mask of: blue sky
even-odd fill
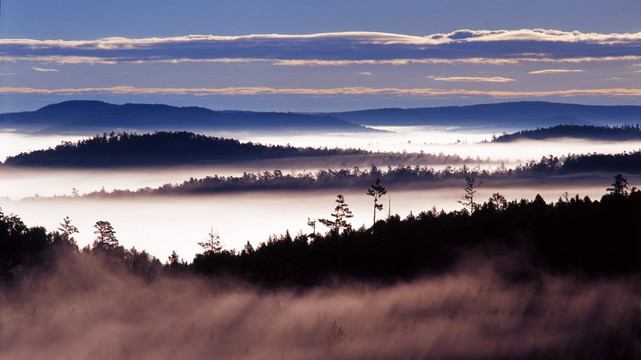
[[[611,1],[430,1],[199,1],[195,0],[81,1],[6,0],[1,2],[0,85],[0,111],[32,110],[49,103],[72,99],[98,99],[117,103],[146,102],[204,106],[208,108],[292,111],[326,111],[384,107],[412,107],[524,100],[539,100],[596,104],[640,104],[641,94],[641,2],[637,0]]]

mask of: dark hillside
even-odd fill
[[[157,132],[153,134],[105,134],[73,143],[67,142],[50,149],[23,153],[7,158],[4,164],[15,166],[43,166],[88,167],[150,165],[168,165],[210,162],[220,162],[308,156],[328,156],[340,154],[364,154],[359,150],[352,150],[300,148],[288,146],[267,146],[259,144],[241,143],[237,140],[212,137],[186,132]]]
[[[502,135],[492,140],[494,142],[509,142],[527,139],[530,140],[543,140],[557,138],[571,138],[604,141],[614,141],[641,140],[641,130],[638,124],[635,126],[628,125],[609,127],[611,126],[571,125],[562,125],[546,128],[538,128],[535,130],[523,130],[515,133]]]

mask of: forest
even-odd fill
[[[534,281],[543,273],[567,273],[590,277],[616,276],[636,273],[640,270],[641,232],[641,192],[635,187],[629,187],[625,178],[618,174],[607,193],[599,200],[566,195],[551,203],[538,196],[533,200],[508,201],[498,192],[482,203],[474,199],[476,179],[468,176],[462,199],[463,210],[450,212],[427,210],[401,218],[397,215],[376,221],[377,201],[375,193],[385,189],[378,180],[367,193],[374,198],[374,226],[366,228],[353,229],[347,221],[351,213],[342,196],[338,195],[335,209],[328,219],[309,220],[310,233],[288,234],[271,237],[255,248],[249,243],[241,251],[223,250],[218,236],[213,229],[207,241],[200,243],[204,250],[189,263],[179,259],[175,252],[164,264],[143,251],[125,249],[119,245],[115,231],[106,219],[95,224],[96,241],[79,251],[72,235],[78,231],[66,217],[57,230],[50,231],[38,226],[28,227],[18,216],[2,214],[0,225],[0,277],[6,286],[55,265],[55,258],[64,254],[79,256],[104,256],[147,278],[152,278],[164,272],[191,272],[212,275],[225,275],[263,286],[315,286],[332,275],[340,278],[389,281],[408,280],[426,273],[441,273],[449,270],[469,251],[490,257],[500,253],[512,253],[513,260],[504,270],[506,276],[515,281]],[[315,231],[317,222],[327,225],[330,230],[324,234]]]
[[[558,179],[563,182],[566,175],[577,175],[593,172],[621,172],[629,174],[638,174],[641,170],[641,151],[616,154],[593,154],[569,155],[561,158],[554,156],[543,157],[540,161],[532,161],[509,168],[502,165],[493,170],[481,169],[478,165],[471,168],[466,165],[456,168],[448,165],[440,171],[428,166],[418,166],[400,165],[383,169],[373,165],[368,169],[361,169],[357,167],[350,169],[322,169],[315,172],[285,173],[281,170],[267,171],[260,173],[245,173],[241,176],[223,176],[215,175],[197,179],[193,177],[179,184],[166,184],[156,188],[146,187],[137,190],[119,189],[107,192],[103,189],[84,194],[85,197],[114,197],[140,195],[163,195],[196,194],[242,191],[327,189],[353,189],[366,187],[370,183],[378,179],[389,185],[397,185],[401,187],[422,186],[437,186],[445,181],[459,180],[471,176],[483,181],[491,181],[495,183],[508,183],[516,180],[535,181]],[[56,197],[67,197],[66,194]]]
[[[385,183],[376,180],[362,191],[372,198],[373,226],[353,229],[348,219],[353,215],[341,193],[336,196],[336,207],[326,218],[308,219],[308,233],[274,235],[260,242],[249,242],[241,249],[225,249],[223,238],[213,228],[205,240],[181,238],[198,243],[203,250],[187,261],[174,251],[167,259],[157,259],[145,251],[121,246],[116,230],[106,218],[95,223],[94,241],[80,249],[73,236],[79,231],[68,216],[53,230],[25,224],[18,215],[0,213],[0,346],[11,359],[28,359],[47,350],[80,358],[105,356],[109,359],[151,359],[173,354],[215,353],[231,359],[271,357],[368,359],[373,358],[428,358],[437,351],[445,359],[546,359],[633,358],[639,347],[638,276],[641,265],[641,193],[619,174],[599,200],[565,194],[553,203],[540,197],[509,201],[497,192],[485,201],[477,199],[478,180],[469,174],[461,191],[461,210],[447,212],[428,209],[405,217],[381,215],[380,195],[385,193]],[[463,333],[469,341],[465,347],[457,346]],[[330,229],[322,234],[320,224]],[[244,220],[251,227],[251,217]]]
[[[346,150],[332,149],[297,148],[289,146],[268,146],[250,143],[242,143],[237,140],[200,135],[189,132],[159,132],[143,134],[115,133],[111,132],[75,142],[65,142],[53,148],[24,153],[9,157],[5,161],[5,165],[24,166],[106,167],[111,166],[159,165],[181,164],[199,162],[214,162],[279,158],[285,157],[328,156],[340,154],[363,154],[361,150],[352,149]]]
[[[528,139],[531,140],[542,140],[558,138],[571,138],[606,141],[616,141],[637,140],[641,139],[641,130],[638,124],[634,125],[608,126],[580,125],[569,125],[568,124],[544,128],[538,128],[534,130],[522,130],[514,133],[501,135],[492,139],[493,142],[508,142]]]
[[[287,170],[253,170],[229,176],[210,174],[208,167],[197,178],[181,177],[176,184],[79,194],[26,197],[0,209],[0,349],[10,359],[39,358],[42,353],[64,354],[63,358],[149,359],[217,354],[225,359],[299,358],[310,359],[430,359],[436,354],[445,359],[544,359],[635,358],[641,343],[638,302],[641,243],[641,192],[636,187],[641,166],[641,152],[552,155],[516,165],[440,154],[371,152],[361,150],[271,146],[181,132],[159,132],[152,134],[111,133],[11,157],[2,166],[8,170],[40,175],[43,167],[51,174],[70,172],[68,187],[77,176],[123,174],[138,167],[153,172],[165,166],[173,171],[178,165],[235,162],[250,169],[254,164],[242,161],[288,159],[324,165],[315,172],[288,169],[286,161],[269,163]],[[273,235],[232,238],[245,227],[265,227],[266,211],[237,211],[261,198],[278,217]],[[152,218],[154,227],[165,221],[180,229],[161,258],[153,256],[154,245],[167,241],[144,222]],[[181,194],[195,203],[209,201],[233,215],[231,233],[219,213],[180,207]],[[421,204],[400,216],[391,212],[390,200],[400,188]],[[60,224],[29,220],[29,211],[6,212],[18,203],[41,209],[45,217],[61,217]],[[588,196],[546,190],[557,181],[562,189],[585,189],[575,184],[600,184],[605,192],[591,189]],[[459,198],[459,210],[437,210],[432,196],[446,188],[451,204]],[[511,200],[512,186],[532,186],[545,195]],[[97,210],[83,225],[80,213],[65,204],[95,203]],[[138,233],[132,237],[110,206],[130,217]],[[299,227],[283,223],[285,209],[286,205],[304,217],[295,219]],[[180,212],[205,213],[202,224],[186,223]],[[158,213],[126,209],[122,207],[147,201]],[[225,203],[204,194],[233,192]],[[199,225],[217,224],[203,240]],[[299,194],[318,190],[313,204]],[[425,198],[413,190],[438,188]],[[274,204],[286,191],[289,203]],[[326,200],[333,208],[313,209]],[[161,211],[171,215],[166,220],[156,218]],[[198,251],[187,253],[186,242]],[[140,249],[122,244],[145,244]]]
[[[30,167],[42,166],[49,167],[99,168],[106,167],[141,166],[163,166],[216,163],[229,163],[243,161],[286,158],[337,157],[356,156],[376,161],[395,162],[417,162],[457,164],[473,160],[454,155],[438,155],[423,153],[418,154],[398,153],[376,153],[357,149],[321,148],[255,144],[251,142],[243,143],[237,140],[201,135],[190,132],[172,132],[160,131],[151,134],[115,133],[96,135],[90,138],[73,142],[67,141],[52,148],[17,154],[6,158],[4,165]],[[476,162],[483,162],[478,158]]]

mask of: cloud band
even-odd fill
[[[492,31],[461,30],[447,34],[420,36],[367,32],[353,32],[300,35],[259,35],[237,36],[192,35],[178,37],[137,39],[111,38],[83,41],[20,39],[0,39],[0,59],[7,61],[28,61],[70,63],[94,63],[111,64],[121,62],[175,62],[198,61],[235,62],[260,61],[273,61],[280,65],[308,65],[347,64],[366,61],[399,64],[417,61],[490,61],[519,61],[526,59],[533,61],[584,61],[588,59],[622,59],[639,58],[641,51],[641,32],[632,34],[600,34],[533,29],[513,31],[502,30]]]
[[[224,95],[234,96],[251,95],[301,95],[324,96],[353,95],[387,95],[410,96],[486,96],[498,98],[513,98],[558,96],[565,97],[588,96],[629,97],[641,97],[641,89],[612,88],[608,89],[577,89],[546,91],[506,91],[484,90],[448,89],[420,88],[405,89],[401,88],[383,88],[347,87],[326,89],[292,88],[279,89],[268,87],[239,87],[217,88],[141,88],[129,86],[115,86],[117,87],[42,89],[23,87],[0,87],[0,94],[30,94],[53,95],[75,95],[97,93],[123,95],[186,95],[201,96]]]

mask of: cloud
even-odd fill
[[[514,79],[502,77],[470,77],[462,76],[458,77],[429,77],[436,81],[462,82],[496,82],[500,83],[516,81]]]
[[[528,72],[528,74],[547,74],[566,73],[576,73],[583,72],[583,70],[577,69],[544,69],[546,70],[541,70]]]
[[[497,98],[515,98],[558,96],[565,97],[588,96],[627,97],[641,97],[641,89],[616,88],[596,89],[576,89],[545,91],[508,91],[452,89],[418,88],[385,88],[347,87],[322,89],[302,88],[284,88],[280,89],[268,87],[238,87],[216,88],[141,88],[130,86],[118,86],[114,87],[78,88],[43,89],[24,87],[0,87],[0,94],[29,94],[62,95],[104,94],[131,95],[183,95],[202,96],[225,95],[231,96],[272,95],[308,95],[312,96],[379,95],[414,96],[421,97],[444,96],[487,96]]]
[[[12,73],[0,73],[0,76],[11,76],[15,74]]]
[[[298,60],[277,60],[272,63],[277,66],[337,66],[360,65],[394,65],[396,66],[412,64],[491,64],[495,65],[516,64],[520,61],[527,61],[527,59],[509,59],[487,58],[472,58],[450,59],[428,58],[422,59],[401,59],[379,60],[322,60],[318,59],[306,60],[296,59]],[[641,61],[641,56],[638,57]],[[268,61],[264,59],[262,61]]]
[[[58,69],[44,68],[36,67],[32,67],[33,70],[40,72],[56,72],[60,71]]]
[[[360,72],[359,75],[368,76],[372,76],[372,73],[370,72],[362,71],[364,72]]]
[[[422,36],[369,32],[349,32],[302,35],[282,35],[278,34],[234,36],[194,35],[176,37],[132,39],[124,38],[109,38],[82,41],[19,39],[0,39],[0,58],[5,61],[68,62],[83,62],[109,64],[121,62],[164,62],[219,61],[224,62],[271,61],[279,65],[306,65],[349,64],[362,61],[402,64],[417,61],[519,61],[526,59],[533,61],[583,61],[596,60],[639,59],[641,51],[641,32],[632,34],[603,34],[534,29],[524,29],[515,31],[501,30],[461,30],[446,34],[437,34]]]

